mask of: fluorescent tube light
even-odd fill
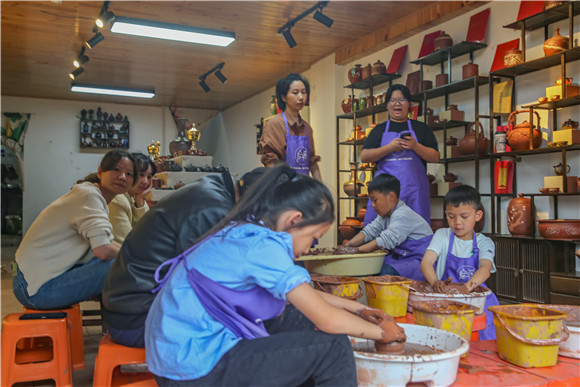
[[[111,32],[139,36],[203,44],[220,46],[225,47],[232,43],[235,39],[235,33],[226,31],[221,31],[168,23],[125,17],[121,17],[117,16],[111,26]]]
[[[71,86],[71,91],[75,92],[79,92],[99,94],[122,96],[131,97],[148,98],[152,98],[156,95],[154,90],[140,89],[123,88],[102,86],[95,85],[81,84],[77,84],[73,83]]]

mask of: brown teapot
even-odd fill
[[[559,164],[553,166],[554,170],[556,175],[560,176],[564,175],[564,172],[566,172],[566,174],[569,174],[571,169],[570,166],[571,165],[565,165],[560,162]]]
[[[446,141],[446,145],[449,146],[453,146],[457,145],[458,141],[458,139],[452,136],[450,136]]]
[[[523,197],[523,194],[519,194],[517,198],[512,199],[509,204],[507,210],[507,226],[510,233],[515,236],[532,236],[533,228],[533,220],[535,217],[535,207],[533,207],[529,198]]]
[[[485,155],[487,153],[489,145],[489,140],[485,137],[483,127],[479,121],[476,121],[469,124],[468,131],[464,137],[464,138],[459,141],[459,149],[463,155],[471,155],[475,154],[476,150],[476,132],[474,128],[473,128],[476,123],[478,124],[478,135],[477,154],[481,155]]]
[[[444,49],[453,45],[453,40],[451,36],[447,34],[443,31],[441,31],[440,35],[435,38],[434,41],[434,51],[438,51]]]
[[[529,149],[530,129],[531,126],[533,132],[532,147],[536,148],[540,146],[542,141],[542,135],[540,130],[539,130],[531,123],[524,121],[521,124],[515,125],[515,118],[518,113],[529,113],[530,110],[518,110],[513,112],[512,112],[508,118],[508,127],[512,126],[508,131],[508,135],[507,139],[508,143],[512,149],[512,151],[523,151]],[[536,115],[538,128],[540,127],[540,117],[537,111],[533,111]]]

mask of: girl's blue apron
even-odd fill
[[[262,322],[278,316],[284,311],[286,302],[276,298],[264,288],[257,286],[248,290],[240,290],[232,289],[218,283],[203,275],[194,268],[189,268],[185,259],[189,254],[199,246],[203,241],[195,245],[178,256],[165,262],[156,269],[155,280],[160,284],[153,292],[158,292],[166,282],[179,263],[183,260],[187,273],[188,281],[205,309],[212,317],[230,330],[238,337],[250,339],[269,336]],[[170,265],[169,269],[163,279],[159,278],[162,268],[166,265]]]
[[[425,169],[421,158],[412,150],[403,150],[388,155],[377,162],[377,172],[375,176],[382,173],[387,173],[396,177],[400,182],[401,191],[399,197],[408,206],[430,223],[429,183],[426,176]],[[390,123],[388,119],[386,126],[381,142],[381,146],[387,145],[394,139],[400,137],[399,133],[389,131]],[[366,225],[376,218],[377,214],[372,206],[370,199],[369,199],[366,213],[364,221],[364,225]],[[409,131],[417,142],[417,137],[411,126],[411,121],[407,120],[408,127]]]
[[[466,283],[473,275],[479,266],[479,250],[477,246],[476,234],[474,230],[473,235],[473,248],[471,257],[467,258],[458,257],[452,254],[453,242],[455,233],[451,232],[446,259],[445,269],[441,279],[444,280],[451,277],[454,282]],[[486,328],[479,332],[479,340],[492,340],[496,339],[495,330],[493,320],[493,313],[488,310],[489,306],[499,305],[499,301],[493,292],[486,298],[485,306],[486,320]],[[484,282],[482,286],[486,286]]]
[[[286,128],[286,157],[285,162],[298,173],[308,175],[310,168],[310,146],[307,126],[305,125],[305,136],[295,136],[290,134],[288,121],[284,112],[281,112],[282,116],[284,120]]]

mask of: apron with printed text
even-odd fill
[[[307,127],[305,126],[305,136],[295,136],[290,134],[288,121],[284,112],[281,112],[282,116],[284,120],[286,128],[286,157],[285,162],[298,173],[308,175],[310,168],[310,146]]]

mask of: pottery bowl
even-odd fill
[[[564,147],[568,145],[568,141],[558,141],[557,144],[560,147]]]
[[[538,99],[538,102],[541,103],[545,103],[549,100],[548,99],[547,97],[542,97]]]
[[[549,148],[554,148],[558,147],[558,143],[556,142],[550,142],[547,144]]]
[[[548,192],[552,194],[555,194],[559,193],[559,187],[551,187]]]
[[[538,229],[540,233],[545,239],[568,240],[580,240],[580,219],[545,219],[541,220],[538,220]]]
[[[543,194],[547,194],[549,192],[550,188],[544,187],[540,188],[539,187],[539,191]]]
[[[553,95],[550,97],[550,101],[555,101],[560,99],[560,95]]]

